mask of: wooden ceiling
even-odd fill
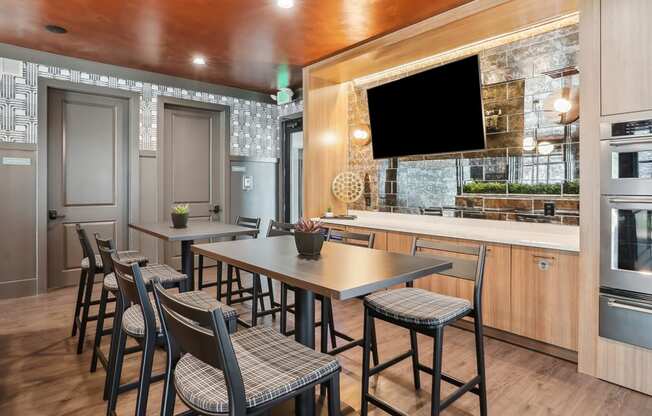
[[[280,9],[274,0],[118,0],[107,1],[86,0],[3,0],[0,15],[0,42],[79,58],[269,93],[286,82],[293,88],[301,86],[301,67],[370,39],[409,25],[466,3],[471,0],[295,0],[295,8]],[[64,27],[68,34],[52,34],[44,29],[48,23]],[[205,57],[207,65],[199,67],[190,63],[196,54]]]

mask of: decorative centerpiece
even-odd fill
[[[171,217],[174,228],[186,228],[187,226],[189,215],[189,204],[178,204],[173,207],[171,213]]]
[[[324,241],[324,237],[321,232],[322,226],[321,222],[316,222],[309,219],[302,219],[296,224],[294,235],[296,247],[299,254],[303,256],[314,257],[318,256],[320,254]]]

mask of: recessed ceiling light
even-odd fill
[[[206,63],[206,59],[200,56],[196,56],[198,57],[194,57],[192,62],[196,65],[205,65]]]
[[[55,34],[63,34],[67,33],[67,29],[57,25],[53,25],[49,24],[51,25],[46,25],[45,28],[48,31]]]
[[[294,5],[294,0],[277,0],[277,3],[278,7],[284,8],[287,9],[292,8]]]

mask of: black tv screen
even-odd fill
[[[485,135],[479,60],[476,55],[419,73],[399,80],[368,89],[367,93],[372,139],[373,159],[425,154],[459,152],[485,149]]]

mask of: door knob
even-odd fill
[[[215,205],[209,212],[216,214],[220,213],[221,211],[221,207],[219,205]]]
[[[65,218],[66,216],[62,214],[58,214],[57,210],[53,209],[52,209],[48,211],[48,216],[50,220],[53,220]]]

